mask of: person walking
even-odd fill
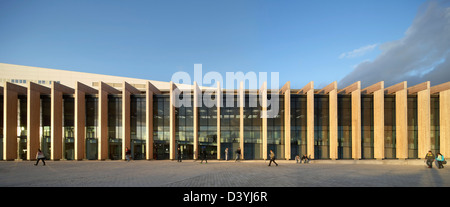
[[[127,162],[131,161],[130,160],[131,155],[131,151],[127,146],[125,152]]]
[[[177,151],[178,155],[178,159],[177,162],[182,162],[182,156],[180,147],[178,147]]]
[[[202,147],[202,156],[201,165],[203,162],[204,159],[206,162],[205,164],[207,164],[207,156],[206,147]]]
[[[237,162],[237,160],[240,160],[241,150],[239,146],[238,149],[236,151],[236,158],[235,162]]]
[[[272,162],[276,164],[277,167],[278,165],[275,161],[275,155],[273,151],[271,149],[270,151],[270,161],[268,166],[272,166],[271,165]]]
[[[37,162],[33,165],[37,166],[39,162],[39,160],[42,160],[43,164],[44,167],[46,165],[44,159],[45,161],[45,156],[43,152],[39,149],[38,150],[38,151],[36,155]]]
[[[228,148],[226,148],[225,151],[225,160],[228,161]]]
[[[443,164],[444,160],[444,156],[440,153],[437,153],[437,155],[436,159],[438,163],[438,169],[444,168]]]
[[[432,164],[435,158],[434,154],[431,152],[431,149],[426,155],[425,157],[427,166],[429,167],[427,168],[432,168]]]

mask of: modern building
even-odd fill
[[[236,148],[240,148],[244,159],[267,159],[269,150],[274,150],[278,159],[294,159],[296,155],[308,155],[315,159],[420,159],[430,150],[446,155],[450,154],[450,82],[430,87],[430,81],[409,87],[405,81],[386,88],[382,81],[363,89],[360,81],[338,90],[336,81],[321,89],[315,89],[313,81],[300,89],[292,89],[289,82],[276,92],[279,96],[279,114],[273,118],[263,118],[268,108],[263,104],[249,105],[250,96],[255,92],[243,88],[243,82],[238,90],[226,91],[219,86],[214,89],[212,96],[216,102],[214,107],[200,106],[198,97],[212,88],[199,88],[196,82],[192,85],[182,85],[165,82],[67,71],[6,64],[0,64],[0,120],[1,160],[34,160],[37,150],[41,149],[50,160],[120,160],[125,158],[125,148],[131,149],[133,158],[146,160],[159,159],[176,159],[177,147],[181,148],[183,159],[198,159],[203,148],[211,159],[224,159],[226,147],[229,152],[228,157],[234,160]],[[174,107],[175,88],[183,89],[183,93],[191,97],[191,106]],[[266,100],[273,91],[264,85],[254,93]],[[225,91],[232,96],[224,96]]]

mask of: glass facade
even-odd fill
[[[182,155],[182,159],[193,159],[194,149],[194,131],[193,122],[194,118],[193,105],[193,95],[191,95],[191,101],[190,106],[182,106],[175,109],[176,135],[176,139],[177,147],[181,147],[180,148]]]
[[[146,159],[146,138],[147,140],[146,131],[146,99],[145,95],[132,95],[130,98],[130,132],[131,150],[132,158],[136,160]]]
[[[85,106],[86,108],[85,113],[86,111],[86,117],[85,121],[86,125],[85,135],[86,141],[86,159],[91,160],[97,160],[98,158],[98,97],[96,96],[87,95],[85,98],[86,102]]]
[[[338,105],[338,159],[352,159],[352,110],[351,106],[352,100],[351,95],[338,95],[338,101],[337,99]]]
[[[212,159],[217,157],[217,106],[209,107],[208,108],[205,104],[201,104],[203,105],[198,109],[199,128],[198,133],[199,144],[198,142],[199,150],[199,158],[201,158],[201,151],[205,150],[208,159]],[[211,99],[215,99],[215,95],[211,95]]]
[[[236,155],[235,151],[239,148],[240,144],[240,116],[239,99],[237,95],[228,96],[224,94],[222,97],[222,102],[220,111],[221,115],[221,119],[220,123],[221,125],[220,129],[221,135],[221,158],[225,159],[225,149],[228,148],[228,159],[236,159]]]
[[[373,99],[373,95],[361,95],[361,140],[361,153],[362,159],[373,159],[374,157],[374,114]]]
[[[439,97],[438,95],[431,95],[430,100],[430,108],[431,108],[430,112],[431,126],[430,130],[431,134],[430,139],[431,137],[431,146],[430,146],[433,153],[434,154],[441,151],[440,150],[440,113],[439,108],[440,104]],[[419,155],[419,157],[423,156],[424,155]]]
[[[17,134],[18,142],[18,158],[21,159],[26,160],[27,158],[27,97],[23,95],[19,95],[18,98],[18,130]]]
[[[154,123],[153,130],[154,147],[153,158],[156,159],[169,159],[170,131],[170,102],[169,95],[155,95],[153,101],[154,99],[153,106],[153,125]]]
[[[122,159],[122,143],[123,139],[122,134],[122,98],[118,95],[108,95],[108,155],[109,159],[114,160],[118,160]]]
[[[271,149],[274,153],[277,159],[284,159],[285,157],[285,153],[284,149],[285,149],[284,120],[285,112],[284,107],[284,96],[280,96],[278,97],[279,101],[279,108],[278,115],[277,115],[273,118],[267,118],[267,151],[269,154]],[[267,96],[269,100],[271,100],[271,96],[269,93]],[[271,106],[268,106],[268,110],[271,110]],[[270,157],[268,154],[268,158]]]
[[[408,129],[408,158],[412,159],[414,158],[418,158],[418,123],[417,102],[417,95],[408,95],[407,101],[408,101],[407,105]]]
[[[329,99],[328,95],[321,95],[315,94],[314,97],[314,159],[329,159]]]
[[[180,146],[183,159],[194,159],[194,117],[198,118],[198,153],[199,159],[204,148],[209,159],[216,159],[217,153],[221,153],[221,159],[225,159],[225,149],[228,148],[228,160],[236,159],[236,150],[243,145],[244,158],[248,160],[259,160],[265,157],[263,138],[263,120],[261,116],[261,104],[258,96],[246,94],[244,98],[243,116],[243,130],[241,128],[240,115],[239,96],[233,93],[232,95],[223,94],[219,117],[217,117],[217,107],[213,104],[202,104],[194,115],[193,96],[190,91],[191,106],[174,107],[175,149]],[[170,105],[169,94],[165,93],[153,96],[153,144],[153,153],[150,157],[160,160],[170,158]],[[307,153],[307,96],[293,93],[290,98],[290,156],[292,160]],[[146,159],[147,148],[146,107],[146,94],[132,94],[130,98],[130,146],[133,159]],[[330,146],[329,95],[314,94],[314,147],[314,159],[330,159]],[[123,132],[123,106],[121,94],[109,95],[107,101],[108,160],[122,160]],[[337,94],[337,159],[352,159],[352,151],[356,149],[352,142],[352,95]],[[98,95],[85,95],[85,159],[97,160],[99,147],[98,108]],[[375,150],[374,143],[374,96],[370,94],[361,94],[361,134],[360,147],[362,159],[374,159]],[[279,114],[273,118],[267,118],[267,158],[270,150],[274,151],[277,159],[286,159],[285,148],[285,109],[284,96],[278,96]],[[75,159],[75,135],[74,130],[75,102],[74,95],[64,94],[62,100],[62,159],[71,160]],[[396,95],[384,94],[384,159],[396,159]],[[424,157],[418,153],[418,96],[409,94],[407,98],[407,129],[408,159],[416,159]],[[51,145],[51,95],[40,95],[39,134],[39,147],[49,160],[53,147]],[[27,95],[18,95],[17,103],[17,148],[17,159],[27,159]],[[440,151],[440,94],[431,94],[430,99],[430,148],[435,154]],[[0,144],[5,145],[4,132],[5,119],[4,106],[4,97],[0,94],[0,129]],[[218,142],[217,121],[220,117],[220,142]],[[1,160],[5,154],[3,146],[0,150]],[[216,101],[215,94],[212,94],[211,100]],[[241,129],[243,132],[243,144],[240,135]],[[221,152],[216,151],[219,143]],[[269,93],[268,100],[272,99]]]
[[[51,136],[50,138],[51,132],[51,99],[49,95],[41,95],[40,112],[40,145],[41,149],[47,159],[51,157]]]
[[[74,159],[74,153],[75,155],[74,148],[74,98],[70,96],[64,96],[63,99],[63,159],[72,160]]]
[[[250,95],[252,96],[246,95],[244,102],[243,118],[244,122],[244,159],[263,159],[262,131],[261,107],[257,96]]]
[[[291,159],[295,159],[296,154],[300,156],[307,154],[307,99],[306,95],[291,95],[291,153]]]
[[[384,141],[385,147],[385,158],[387,159],[391,159],[396,158],[396,114],[395,95],[385,95],[384,100],[384,122],[385,124],[384,128],[385,142]]]

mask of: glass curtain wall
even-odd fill
[[[50,159],[51,155],[51,97],[47,95],[41,95],[41,97],[40,102],[41,100],[40,109],[40,143],[41,149],[47,159]]]
[[[384,105],[385,131],[385,158],[388,159],[392,159],[396,158],[396,112],[395,99],[395,95],[385,95],[384,101]]]
[[[373,95],[361,95],[361,125],[362,123],[361,130],[361,153],[362,159],[373,159],[374,157],[374,116],[373,99]]]
[[[300,156],[307,154],[307,99],[306,95],[298,95],[294,94],[296,95],[291,95],[291,159],[295,159],[295,156],[299,155]]]
[[[228,148],[228,160],[236,159],[236,151],[239,147],[240,143],[240,116],[239,99],[237,95],[228,96],[224,93],[222,97],[221,110],[220,109],[221,115],[220,120],[221,128],[221,143],[220,141],[221,147],[221,158],[225,159],[225,149]]]
[[[417,118],[418,120],[417,105],[417,95],[408,95],[407,102],[407,109],[408,131],[408,158],[413,159],[419,158],[418,157],[418,125]]]
[[[271,149],[274,152],[277,159],[284,159],[285,157],[285,148],[284,125],[284,96],[280,96],[278,97],[279,101],[279,108],[278,115],[277,115],[273,118],[268,118],[267,121],[267,141],[268,145],[267,148],[267,152],[269,155]],[[267,95],[268,99],[271,99],[271,95],[269,94]],[[268,110],[271,110],[271,106],[268,106]],[[268,154],[268,158],[270,157]]]
[[[431,130],[430,128],[431,134],[431,150],[436,156],[436,153],[440,152],[440,111],[439,104],[440,100],[439,99],[439,95],[431,95],[430,100],[430,105],[431,111],[430,109],[431,126]],[[426,155],[419,155],[419,158],[421,158],[425,156]]]
[[[170,135],[170,99],[169,95],[155,95],[153,101],[154,99],[153,108],[153,113],[154,117],[153,118],[154,130],[153,134],[154,140],[154,147],[153,158],[159,160],[165,159],[169,159]]]
[[[199,123],[198,137],[199,141],[199,159],[203,155],[201,154],[204,149],[207,154],[208,159],[217,159],[217,110],[216,106],[210,107],[207,106],[203,103],[201,107],[200,106],[198,111]],[[211,95],[211,99],[215,99],[215,95]]]
[[[352,107],[351,109],[352,104],[351,95],[338,95],[338,159],[352,159]]]
[[[145,95],[131,95],[130,102],[130,132],[131,150],[132,156],[134,160],[139,160],[146,159],[146,138],[147,140],[146,131],[146,99]]]
[[[93,95],[86,95],[86,120],[86,159],[90,160],[94,160],[98,159],[98,104],[98,97]]]
[[[72,160],[74,159],[74,98],[69,96],[63,96],[63,150],[63,159]]]
[[[176,139],[177,147],[180,147],[181,152],[182,156],[182,159],[193,159],[193,153],[194,155],[193,148],[194,139],[193,116],[193,97],[191,94],[191,102],[189,107],[183,106],[175,108],[176,135]],[[178,154],[175,155],[178,157]],[[175,152],[178,153],[178,151]]]
[[[18,141],[18,159],[22,159],[25,160],[27,159],[27,97],[24,95],[19,95],[18,98],[18,131],[17,135]]]
[[[315,159],[329,159],[329,99],[328,95],[323,95],[315,94],[314,97],[314,155]]]
[[[243,113],[244,115],[243,119],[244,121],[244,158],[248,160],[258,159],[262,159],[262,127],[261,108],[258,96],[254,95],[250,95],[246,94],[244,102],[244,109]]]
[[[108,151],[109,159],[114,160],[118,160],[122,159],[122,121],[122,97],[119,95],[108,95]]]

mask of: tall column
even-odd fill
[[[329,145],[330,159],[334,160],[338,158],[338,129],[337,110],[337,83],[336,81],[332,83],[334,88],[329,91],[329,128],[330,126],[329,132],[329,136],[330,140],[329,141]]]
[[[76,82],[75,86],[74,97],[74,145],[75,157],[74,155],[75,160],[82,160],[86,158],[86,139],[85,141],[86,134],[85,130],[86,122],[86,109],[85,94],[97,94],[98,90],[90,87],[79,82]]]
[[[74,89],[68,87],[53,81],[51,87],[51,148],[52,146],[51,155],[51,160],[58,160],[63,159],[63,149],[64,143],[63,134],[63,117],[64,113],[63,108],[63,94],[74,94]]]
[[[130,149],[131,151],[131,137],[130,139],[131,133],[130,125],[131,113],[130,107],[131,101],[131,94],[140,94],[140,91],[138,90],[128,83],[124,81],[122,85],[123,85],[122,96],[122,159],[125,160],[126,158],[126,148]]]
[[[131,149],[131,140],[130,135],[131,137],[130,122],[131,115],[130,113],[131,95],[130,91],[128,91],[127,87],[128,87],[126,82],[124,82],[124,87],[122,93],[122,159],[125,160],[126,158],[126,149],[127,147],[130,151]]]
[[[153,158],[153,91],[151,91],[150,86],[150,82],[147,81],[146,86],[146,159],[148,160],[152,160]]]
[[[51,159],[54,160],[59,160],[63,158],[62,156],[63,146],[63,113],[63,93],[60,91],[56,90],[55,86],[56,82],[52,82],[51,93],[51,148],[52,146],[51,155]]]
[[[75,160],[80,160],[85,159],[85,92],[81,90],[81,83],[77,82],[75,87],[74,104],[74,138],[74,148]]]
[[[153,158],[153,154],[154,150],[153,146],[154,142],[153,133],[154,130],[153,125],[153,95],[156,94],[161,94],[161,91],[152,84],[151,82],[147,81],[146,86],[146,135],[147,133],[146,147],[147,151],[146,152],[146,159],[148,160],[152,160]]]
[[[174,91],[176,88],[176,87],[172,81],[170,83],[170,107],[169,105],[170,111],[169,109],[170,115],[169,121],[170,131],[170,143],[169,158],[170,160],[174,160],[175,159],[175,155],[176,149],[175,150],[176,144],[175,135],[175,102]]]
[[[105,83],[101,82],[100,82],[99,86],[98,97],[98,125],[99,129],[98,144],[98,160],[106,160],[108,157],[108,94],[105,89]]]
[[[41,113],[40,106],[40,97],[41,93],[50,94],[51,90],[48,88],[32,82],[28,82],[27,105],[27,160],[36,160],[36,154],[40,146],[40,111]]]
[[[240,116],[240,141],[241,155],[241,159],[245,159],[244,154],[244,119],[243,121],[244,115],[244,100],[245,96],[244,91],[244,83],[242,80],[240,83],[239,94],[239,98]]]
[[[355,159],[361,159],[361,85],[359,80],[356,84],[356,89],[355,89],[351,92],[352,110],[352,158]]]
[[[306,91],[307,99],[307,156],[312,158],[313,160],[314,158],[314,83],[312,80],[308,85],[308,90]]]
[[[28,86],[27,97],[27,160],[36,160],[36,154],[40,146],[39,132],[40,120],[40,93],[33,88],[35,83],[29,82]]]
[[[4,118],[3,125],[4,134],[3,153],[3,160],[9,160],[7,161],[13,160],[18,158],[17,155],[18,148],[17,143],[17,129],[18,119],[17,121],[18,115],[18,94],[27,94],[27,90],[26,88],[9,82],[5,82],[3,89],[3,102],[4,100],[3,109],[4,115],[3,120]]]
[[[217,116],[216,114],[217,120],[217,159],[220,160],[221,158],[221,119],[220,117],[221,113],[222,98],[222,94],[220,84],[220,82],[217,82],[216,99],[217,103],[216,101]]]
[[[193,118],[194,142],[193,146],[194,150],[194,156],[193,154],[194,160],[196,160],[198,159],[199,151],[198,143],[199,143],[198,137],[199,123],[198,111],[199,103],[199,94],[201,92],[199,89],[196,81],[194,81],[193,86],[193,94],[194,92],[193,99],[194,97],[193,104]]]
[[[296,93],[299,94],[306,94],[307,98],[306,107],[307,110],[306,115],[307,124],[306,129],[307,129],[306,136],[306,142],[307,148],[306,146],[307,152],[305,153],[313,159],[314,159],[314,83],[315,82],[311,81]]]
[[[408,157],[408,133],[407,106],[407,85],[406,81],[402,83],[404,85],[402,89],[398,90],[395,94],[396,98],[396,157],[399,159],[407,159]]]
[[[268,153],[267,144],[268,140],[267,139],[268,132],[267,131],[267,122],[268,124],[267,115],[267,82],[265,81],[261,87],[260,90],[260,94],[262,101],[261,109],[262,125],[262,138],[263,152],[262,156],[264,160],[267,160],[268,156],[267,158]]]
[[[384,81],[382,81],[377,83],[362,90],[365,94],[373,94],[373,109],[374,135],[374,159],[384,159]]]
[[[450,155],[450,103],[450,89],[449,89],[439,92],[439,97],[440,101],[439,105],[440,109],[440,151],[442,155],[449,157]],[[447,82],[448,85],[450,82]]]
[[[408,88],[408,94],[417,94],[417,110],[418,132],[418,153],[419,157],[426,154],[431,148],[431,119],[430,114],[431,110],[430,101],[430,82],[428,81]]]
[[[98,100],[98,124],[100,128],[99,131],[98,156],[98,160],[104,160],[108,159],[108,147],[109,143],[108,136],[108,94],[118,94],[122,93],[120,91],[105,83],[100,81],[99,83]]]
[[[291,103],[290,99],[291,95],[290,85],[290,81],[288,81],[285,85],[286,89],[283,89],[284,93],[284,108],[285,112],[284,117],[284,125],[285,131],[284,129],[285,137],[285,159],[287,160],[291,159],[291,119],[290,115],[291,115],[290,111],[291,107]]]

